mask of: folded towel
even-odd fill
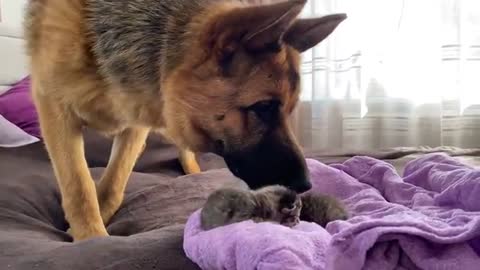
[[[329,223],[325,229],[315,224],[303,222],[292,229],[272,223],[257,223],[247,221],[206,231],[200,229],[199,210],[191,216],[185,227],[184,246],[187,256],[204,269],[343,269],[347,270],[364,269],[480,269],[480,170],[467,166],[444,154],[430,154],[413,161],[406,166],[403,179],[389,163],[367,157],[355,157],[342,164],[327,166],[313,160],[307,160],[313,186],[312,191],[332,195],[342,200],[349,210],[351,218],[346,221],[336,221]]]

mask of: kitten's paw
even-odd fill
[[[285,226],[289,227],[293,227],[300,223],[300,216],[302,205],[301,206],[301,201],[299,198],[295,198],[294,202],[289,202],[285,205],[281,205],[281,208],[282,207],[280,211],[283,216],[280,223]]]
[[[299,224],[300,222],[300,218],[297,216],[295,216],[291,215],[293,216],[288,216],[283,219],[281,223],[283,225],[289,227],[293,227]]]

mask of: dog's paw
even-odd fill
[[[103,237],[109,236],[108,232],[104,228],[103,230],[101,229],[94,231],[83,231],[75,233],[74,232],[71,227],[67,229],[66,233],[70,235],[76,243],[78,241],[90,239],[90,238]]]
[[[66,231],[66,233],[72,237],[72,240],[74,238],[72,233],[72,229],[70,228],[69,227]]]

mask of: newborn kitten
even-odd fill
[[[299,221],[301,205],[301,200],[295,192],[281,186],[270,186],[254,191],[249,190],[233,189],[230,188],[217,190],[209,196],[201,212],[201,224],[203,229],[207,230],[226,225],[251,219],[257,222],[270,221],[282,224],[291,227],[295,226]]]
[[[314,222],[324,227],[329,221],[348,218],[347,212],[339,201],[332,197],[318,194],[310,194],[299,196],[294,192],[282,186],[270,186],[255,191],[235,189],[221,189],[214,192],[209,197],[201,212],[201,224],[203,229],[207,230],[226,225],[251,219],[256,222],[269,221],[275,222],[290,227],[297,225],[301,219],[307,221]]]
[[[327,195],[319,194],[307,193],[309,194],[302,195],[301,198],[303,206],[301,210],[300,219],[304,221],[316,223],[324,227],[331,221],[336,220],[344,220],[348,219],[348,214],[345,208],[341,202],[335,198]]]

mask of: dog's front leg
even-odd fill
[[[107,224],[118,209],[123,201],[125,188],[129,177],[137,160],[144,148],[146,140],[150,130],[147,128],[130,128],[125,130],[121,133],[115,136],[111,152],[109,163],[103,176],[97,188],[98,199],[100,206],[101,215],[104,223]]]
[[[183,169],[186,174],[191,174],[200,173],[201,171],[200,167],[196,159],[195,153],[189,150],[185,149],[181,149],[179,155],[179,159]]]
[[[62,204],[66,218],[70,225],[70,231],[75,241],[98,236],[107,236],[108,234],[100,216],[99,206],[96,194],[95,184],[92,179],[85,158],[82,131],[81,125],[77,118],[58,102],[50,100],[45,97],[37,97],[36,102],[39,115],[42,133],[46,147],[48,151],[59,186],[62,197]]]

